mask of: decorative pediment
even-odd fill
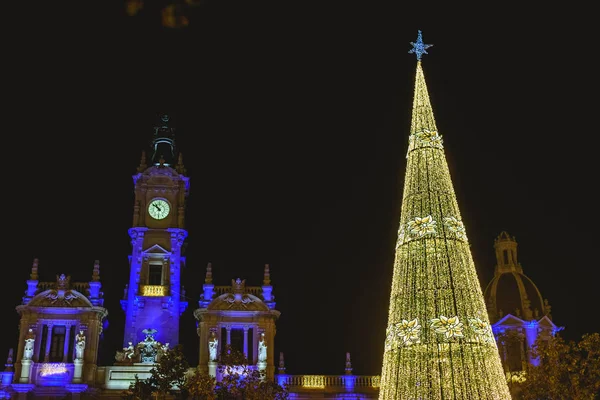
[[[93,305],[85,295],[75,290],[49,289],[38,294],[32,298],[28,305],[34,307],[93,307]]]
[[[543,328],[555,329],[559,328],[547,317],[549,316],[544,316],[538,321],[538,325]]]
[[[269,311],[268,306],[260,299],[252,294],[244,293],[225,293],[212,301],[208,306],[208,310],[220,310],[225,311],[229,310],[242,311]]]
[[[527,322],[511,314],[507,314],[502,318],[494,324],[493,323],[494,327],[505,326],[521,326],[527,324]]]
[[[169,255],[172,253],[159,245],[157,244],[156,244],[143,251],[143,254],[148,255]]]

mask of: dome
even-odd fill
[[[541,318],[544,314],[544,302],[539,290],[530,278],[522,273],[514,272],[504,272],[506,273],[497,274],[488,285],[484,293],[485,300],[488,305],[492,320],[497,320],[509,313],[518,317],[528,320]]]
[[[225,293],[214,299],[207,307],[208,310],[239,311],[270,311],[267,305],[259,298],[251,294],[245,293],[246,294],[234,293]]]
[[[549,314],[550,308],[544,300],[539,290],[532,280],[524,274],[523,269],[517,259],[517,241],[504,230],[497,238],[494,245],[496,252],[497,263],[495,269],[495,275],[484,291],[484,295],[491,321],[495,322],[508,313],[525,320],[539,319],[544,315]]]
[[[29,306],[40,307],[93,307],[93,305],[85,295],[75,290],[61,290],[49,289],[38,294],[32,298],[28,304]]]

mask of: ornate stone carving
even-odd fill
[[[161,344],[155,340],[154,336],[157,331],[156,329],[144,329],[142,332],[146,335],[145,339],[141,342],[136,345],[136,350],[139,351],[140,357],[142,363],[154,363],[157,357],[159,349],[161,348]]]
[[[50,300],[50,304],[58,306],[67,305],[71,305],[71,302],[80,296],[70,290],[70,276],[66,276],[63,274],[59,275],[61,276],[57,276],[57,281],[55,285],[55,289],[52,290],[45,295],[45,298]]]

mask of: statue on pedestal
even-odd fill
[[[124,347],[122,351],[117,351],[115,357],[115,361],[118,363],[124,364],[128,364],[133,363],[133,359],[135,355],[135,349],[132,343],[133,342],[128,342],[128,346]]]
[[[31,360],[33,356],[34,348],[35,336],[32,329],[30,328],[27,333],[25,337],[25,344],[23,356],[23,360]]]
[[[209,355],[209,362],[218,360],[217,359],[218,338],[216,336],[214,331],[210,331],[210,336],[208,341]]]
[[[84,351],[86,343],[86,339],[83,330],[80,330],[78,334],[75,337],[75,341],[76,357],[74,357],[78,360],[82,360],[84,355]]]
[[[135,350],[133,345],[132,342],[128,342],[128,346],[123,349],[125,358],[130,361],[132,360],[135,354]]]
[[[258,345],[258,361],[261,362],[266,362],[267,360],[267,346],[264,332],[263,331],[260,335],[260,339]]]
[[[159,362],[162,356],[166,354],[169,350],[169,344],[168,342],[159,346],[158,351],[156,357],[156,362]]]

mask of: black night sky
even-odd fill
[[[480,279],[484,285],[492,278],[495,262],[493,241],[503,229],[517,237],[521,265],[551,304],[554,321],[568,339],[579,339],[584,332],[600,332],[598,313],[598,242],[591,229],[598,226],[596,131],[598,64],[594,61],[593,24],[585,21],[592,10],[523,8],[439,8],[369,2],[208,1],[189,11],[189,27],[175,32],[161,26],[157,5],[149,5],[136,17],[126,17],[120,2],[93,2],[77,10],[56,3],[24,19],[15,20],[5,57],[4,174],[2,190],[4,277],[1,305],[5,319],[0,357],[17,345],[18,316],[14,309],[23,297],[33,258],[39,258],[41,280],[53,281],[58,273],[70,274],[73,281],[90,281],[95,258],[99,259],[108,317],[100,361],[111,365],[122,342],[124,316],[119,304],[128,276],[129,230],[132,220],[133,176],[160,112],[170,113],[191,184],[187,213],[187,266],[183,274],[189,305],[181,320],[181,341],[192,365],[197,363],[198,344],[192,312],[197,306],[207,263],[212,261],[215,284],[226,285],[239,276],[250,285],[261,285],[264,263],[269,263],[279,317],[275,353],[284,352],[288,374],[343,374],[345,353],[350,351],[356,375],[380,374],[394,252],[404,177],[416,61],[408,51],[420,28],[424,42],[434,44],[423,57],[424,73]]]

